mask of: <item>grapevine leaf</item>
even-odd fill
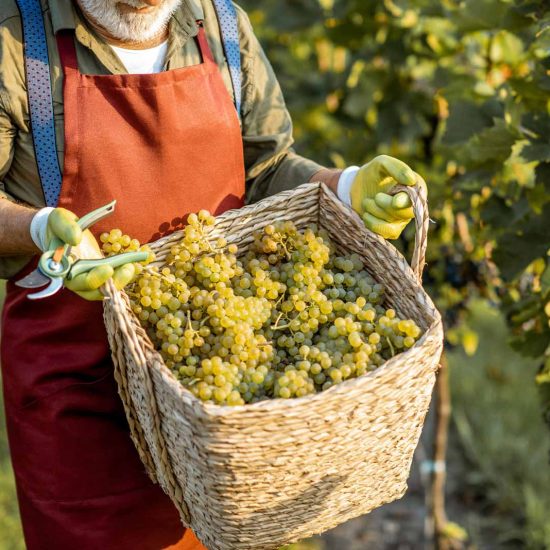
[[[505,31],[499,31],[493,39],[491,51],[491,58],[493,62],[502,63],[507,63],[513,66],[518,65],[523,60],[524,54],[524,48],[522,40],[512,33]]]
[[[521,154],[522,158],[528,161],[533,161],[550,162],[550,117],[546,115],[529,113],[522,118],[522,122],[524,127],[524,132],[530,139],[530,143],[523,147]]]
[[[526,196],[531,207],[536,214],[540,213],[545,204],[550,201],[550,195],[545,187],[541,184],[537,184],[532,187],[527,189],[526,190]]]
[[[541,161],[546,163],[550,162],[550,142],[537,141],[527,144],[522,150],[521,156],[527,161]]]
[[[523,218],[530,213],[530,209],[529,205],[526,201],[522,200],[516,202],[511,206],[507,204],[506,200],[497,196],[493,196],[488,199],[481,212],[483,222],[491,226],[507,228],[512,224]]]
[[[510,31],[517,31],[531,25],[533,21],[533,17],[536,17],[537,12],[540,8],[536,1],[535,2],[521,6],[521,5],[514,7],[508,7],[502,22],[502,27]],[[521,8],[525,6],[525,11]]]
[[[462,7],[461,11],[457,17],[457,25],[460,30],[466,32],[499,28],[508,8],[506,3],[492,0],[466,0]]]
[[[546,101],[548,98],[548,92],[540,87],[536,81],[516,78],[511,78],[508,82],[517,94],[518,94],[524,98],[535,101]]]
[[[520,4],[515,8],[518,13],[532,20],[538,16],[540,16],[540,2],[537,0],[529,0]],[[545,19],[543,18],[541,22]]]
[[[541,288],[543,294],[546,294],[549,290],[550,292],[550,263],[548,263],[546,268],[544,272],[542,274],[540,278]]]
[[[535,170],[536,178],[537,183],[543,184],[544,187],[550,192],[550,162],[542,162],[537,166]]]
[[[545,114],[535,113],[527,113],[522,119],[523,126],[530,132],[535,134],[540,140],[550,135],[550,116]]]
[[[549,334],[539,333],[532,330],[531,331],[525,332],[520,336],[516,337],[511,340],[511,347],[518,352],[527,357],[539,357],[544,354],[549,340]]]
[[[498,119],[496,123],[493,127],[484,129],[471,139],[468,145],[470,155],[473,161],[480,163],[491,161],[503,162],[509,157],[512,147],[516,140],[516,135],[507,128],[505,122]]]
[[[486,115],[481,107],[471,102],[459,101],[451,108],[443,140],[444,144],[452,145],[466,141],[480,131],[491,124],[491,118]]]
[[[494,259],[505,279],[512,280],[516,277],[535,259],[546,255],[548,248],[548,237],[550,233],[550,205],[547,204],[540,215],[532,216],[512,225],[509,231],[505,232],[497,241],[497,247],[494,253]]]
[[[550,18],[547,16],[545,20],[541,20],[540,25],[540,30],[537,34],[537,38],[533,45],[534,48],[542,52],[546,52],[546,56],[550,50]]]

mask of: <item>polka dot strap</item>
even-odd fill
[[[212,0],[217,13],[225,53],[231,77],[234,93],[236,109],[240,120],[241,114],[241,86],[242,82],[239,37],[237,21],[237,12],[231,0]]]
[[[39,0],[17,0],[18,7],[21,14],[24,46],[24,58],[29,106],[30,122],[37,165],[45,199],[47,206],[56,206],[60,195],[62,177],[57,154],[49,62],[45,30],[41,8]]]

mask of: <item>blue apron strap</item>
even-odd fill
[[[30,123],[37,166],[46,204],[53,207],[57,205],[61,189],[62,175],[60,169],[57,153],[49,61],[45,30],[41,7],[40,0],[17,0],[22,22],[24,49],[24,58],[29,108]]]
[[[236,10],[231,0],[212,0],[217,13],[224,49],[230,72],[234,93],[236,109],[240,120],[241,116],[242,89],[241,88],[242,82],[240,49]]]

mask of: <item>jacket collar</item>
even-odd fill
[[[61,30],[75,29],[76,27],[74,6],[72,0],[48,0],[48,1],[54,34]]]

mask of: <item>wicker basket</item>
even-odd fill
[[[128,296],[108,285],[105,318],[115,365],[115,374],[136,447],[151,477],[160,484],[179,510],[183,522],[210,550],[267,550],[320,533],[404,495],[412,458],[429,404],[442,348],[442,327],[440,315],[418,281],[424,262],[428,217],[424,199],[413,189],[407,189],[415,206],[417,230],[413,270],[391,244],[365,229],[359,217],[342,204],[323,184],[307,184],[219,217],[213,233],[245,247],[252,242],[252,232],[275,220],[290,219],[300,227],[315,221],[327,230],[339,250],[358,253],[375,279],[386,286],[387,302],[400,314],[415,320],[425,333],[413,348],[392,358],[376,371],[337,385],[324,392],[290,400],[273,400],[237,407],[224,407],[200,402],[174,378],[129,307]],[[175,233],[152,244],[160,266],[180,233]]]

